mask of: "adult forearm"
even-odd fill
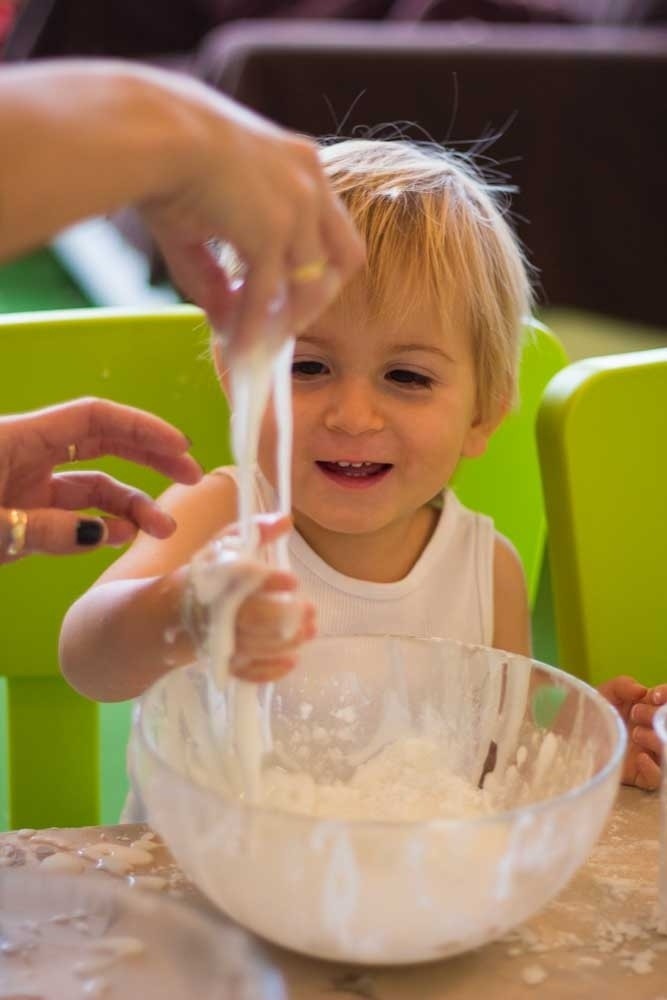
[[[176,78],[146,68],[104,61],[62,61],[0,70],[0,260],[41,243],[69,224],[86,217],[110,212],[124,205],[159,196],[177,183],[187,153],[189,129],[195,127],[186,114],[187,103],[168,100]],[[186,93],[190,82],[183,80],[183,88]]]
[[[166,576],[146,579],[110,581],[96,586],[71,607],[63,623],[60,640],[60,658],[63,674],[73,687],[86,696],[99,701],[119,701],[136,697],[167,671],[194,659],[195,653],[191,637],[183,624],[182,601],[187,567]]]

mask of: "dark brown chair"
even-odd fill
[[[520,234],[536,267],[544,304],[570,306],[667,327],[667,297],[663,292],[667,239],[667,28],[609,28],[572,26],[411,23],[276,20],[239,22],[209,33],[194,62],[195,72],[222,90],[279,123],[315,136],[336,133],[347,136],[382,123],[400,122],[403,133],[479,150],[485,160],[520,189],[511,203]]]

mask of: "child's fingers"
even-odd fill
[[[635,745],[648,752],[654,754],[659,758],[661,754],[661,743],[657,735],[651,727],[635,726],[630,731],[630,738]]]
[[[646,702],[657,707],[667,703],[667,684],[659,685],[649,690],[645,699]]]
[[[646,695],[647,691],[646,687],[631,677],[623,675],[599,684],[599,691],[606,698],[614,704],[617,708],[629,702],[635,702],[640,700]]]
[[[273,636],[244,635],[237,631],[235,653],[242,661],[255,661],[259,667],[277,657],[293,656],[298,654],[298,650],[303,643],[314,636],[315,632],[314,626],[303,624],[293,635],[286,639]]]
[[[293,592],[274,592],[266,593],[258,592],[245,600],[240,607],[236,621],[237,636],[262,641],[283,643],[292,640],[299,630],[304,620],[309,603],[297,598]]]
[[[273,542],[282,535],[291,530],[292,521],[289,515],[272,512],[270,513],[256,515],[253,520],[258,532],[260,545]],[[237,539],[240,534],[240,525],[237,521],[226,526],[216,537],[222,539],[228,538]]]
[[[286,640],[276,636],[265,636],[253,634],[244,634],[237,631],[235,648],[238,655],[244,659],[263,662],[279,657],[295,654],[303,640],[300,629]]]
[[[263,581],[257,593],[265,592],[284,591],[292,591],[296,589],[298,585],[297,577],[292,572],[281,570],[272,570]]]
[[[256,683],[270,683],[278,680],[289,672],[296,665],[296,656],[278,656],[270,660],[259,662],[253,660],[249,661],[245,658],[239,658],[238,662],[233,659],[230,668],[233,675],[245,681]]]
[[[636,759],[636,773],[634,783],[638,788],[649,791],[657,790],[660,787],[661,775],[660,767],[650,755],[645,753],[639,753]]]
[[[631,723],[650,728],[658,706],[650,704],[645,700],[642,702],[634,705],[631,710],[629,718]]]
[[[292,524],[291,518],[288,515],[282,514],[271,513],[267,514],[259,515],[255,518],[259,533],[259,538],[260,544],[267,544],[272,542],[291,530]]]

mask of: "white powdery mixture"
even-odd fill
[[[386,746],[376,755],[356,768],[349,780],[325,784],[317,783],[306,773],[288,771],[280,767],[270,767],[263,772],[262,803],[266,806],[294,813],[341,820],[358,820],[410,822],[439,818],[467,818],[487,814],[490,808],[483,791],[450,771],[442,758],[442,748],[430,741],[418,738],[404,738]]]

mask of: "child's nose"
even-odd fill
[[[348,379],[343,382],[339,382],[332,391],[325,415],[325,426],[329,429],[355,435],[381,430],[384,426],[384,415],[372,389],[364,379]]]

